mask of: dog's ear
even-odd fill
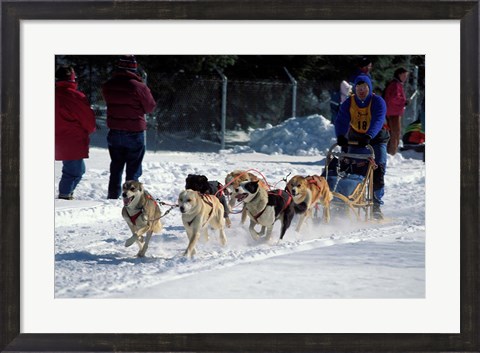
[[[181,203],[179,202],[183,201],[183,196],[185,192],[185,190],[184,190],[180,192],[177,199],[177,203]]]
[[[202,175],[199,176],[199,181],[204,183],[207,182],[208,182],[208,178],[206,176]]]
[[[143,183],[140,183],[139,181],[138,186],[138,190],[141,192],[143,192]]]
[[[191,174],[188,174],[187,178],[185,180],[186,184],[185,185],[185,189],[191,188],[189,187],[192,185],[190,185],[192,181],[192,178],[195,176]]]
[[[256,193],[258,189],[259,185],[258,186],[258,181],[253,181],[246,183],[244,186],[245,190],[246,190],[251,193]]]

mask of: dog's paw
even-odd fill
[[[196,249],[192,249],[192,250],[193,251],[189,252],[188,248],[184,253],[184,255],[182,256],[189,258],[193,257],[196,253]]]
[[[138,238],[135,234],[130,237],[130,238],[125,241],[125,247],[129,247],[135,243],[135,242]]]
[[[276,246],[281,244],[284,241],[281,239],[271,239],[266,243],[272,246]]]
[[[260,237],[259,233],[255,231],[251,231],[250,233],[253,240],[257,241],[261,238]]]
[[[227,239],[225,235],[224,234],[220,236],[220,242],[222,246],[226,246],[227,242]]]
[[[278,240],[275,239],[271,236],[267,236],[265,237],[264,238],[264,242],[269,245],[271,246],[275,245],[279,245],[277,244],[282,240],[278,239]]]
[[[225,224],[227,228],[231,228],[232,223],[230,219],[227,217],[225,219]]]

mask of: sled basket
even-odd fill
[[[330,148],[326,156],[325,167],[323,174],[326,179],[334,197],[333,202],[342,204],[348,207],[354,214],[359,221],[362,209],[365,214],[365,220],[369,220],[373,219],[373,173],[376,166],[374,159],[375,157],[373,149],[369,144],[365,147],[371,152],[366,154],[348,153],[340,151],[338,145],[334,144]]]

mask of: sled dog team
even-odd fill
[[[330,220],[330,202],[333,197],[327,182],[324,177],[316,175],[308,176],[295,175],[288,181],[285,190],[271,190],[265,182],[249,171],[236,170],[226,175],[224,187],[217,181],[210,181],[203,175],[189,174],[186,180],[185,190],[180,192],[177,203],[188,238],[189,242],[183,256],[192,257],[196,252],[196,243],[202,235],[208,241],[208,227],[218,230],[221,244],[225,245],[227,241],[224,227],[230,227],[231,223],[229,216],[230,210],[238,203],[243,203],[242,218],[242,224],[250,217],[249,232],[254,240],[264,239],[270,242],[274,223],[279,219],[281,223],[280,240],[290,226],[295,213],[299,215],[296,231],[300,230],[305,220],[312,215],[315,207],[320,203],[323,207],[323,221],[327,224]],[[144,187],[142,183],[135,181],[127,181],[123,184],[122,191],[123,204],[122,215],[133,234],[125,243],[126,248],[137,243],[139,248],[138,257],[145,256],[152,234],[161,232],[162,228],[160,207],[157,202]],[[260,225],[260,232],[255,229],[256,225]],[[225,195],[229,196],[228,203]]]

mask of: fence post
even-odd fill
[[[225,139],[226,119],[226,113],[227,91],[227,85],[228,81],[226,76],[225,76],[217,67],[216,70],[221,77],[222,79],[222,98],[221,119],[221,149],[225,149]]]
[[[284,69],[290,80],[292,84],[292,117],[296,117],[296,106],[297,88],[297,82],[294,78],[289,72],[285,66]]]

